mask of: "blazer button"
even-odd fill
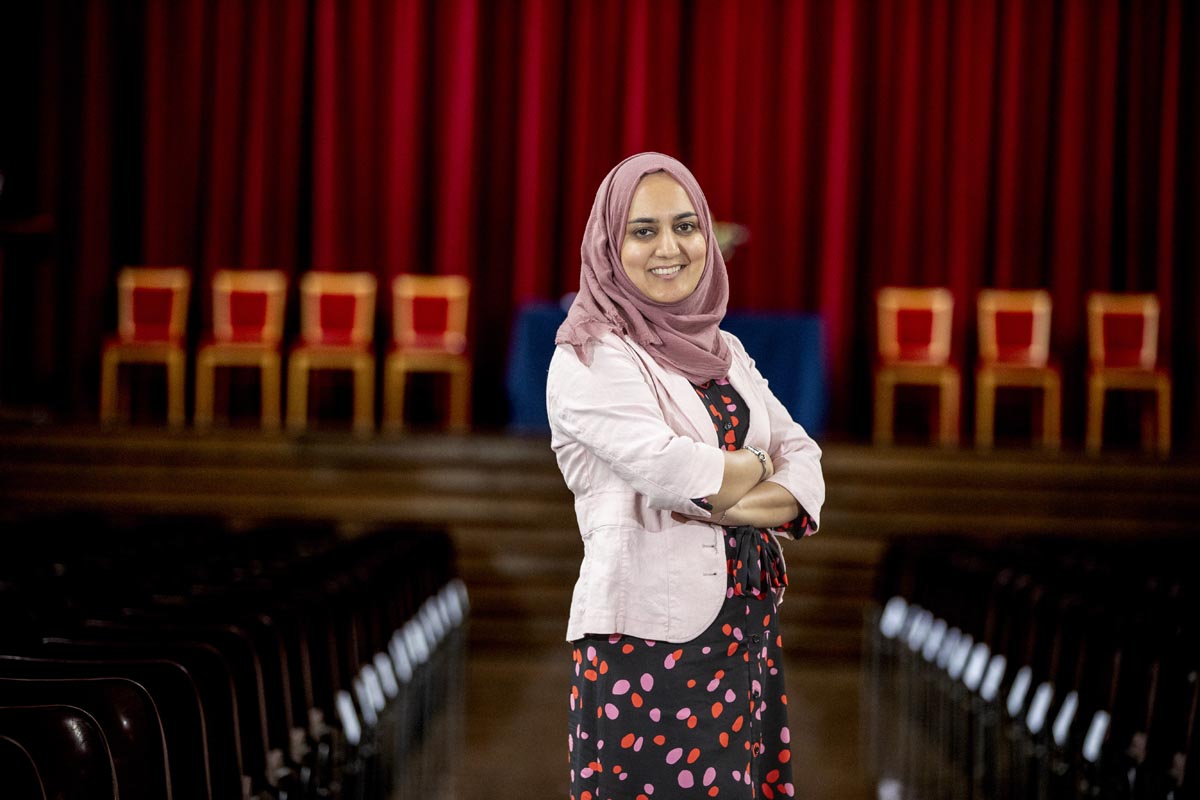
[[[732,423],[727,421],[724,425],[724,429],[727,431],[732,429],[733,427]]]
[[[752,642],[755,644],[759,644],[761,640],[761,638],[759,634],[753,634],[751,638]]]

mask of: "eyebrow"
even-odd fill
[[[658,220],[653,218],[642,217],[629,220],[627,224],[652,224],[658,222]],[[688,217],[697,217],[698,215],[693,211],[679,213],[673,218],[675,221],[679,221]]]

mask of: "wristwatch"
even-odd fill
[[[752,445],[745,445],[743,449],[747,450],[756,456],[760,462],[761,470],[760,481],[766,477],[767,473],[767,466],[768,456],[766,452]]]

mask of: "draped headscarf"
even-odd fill
[[[728,297],[728,279],[725,264],[714,233],[712,217],[705,196],[691,172],[677,159],[650,151],[627,158],[611,170],[598,189],[582,242],[580,288],[554,342],[571,344],[579,360],[590,364],[590,344],[609,332],[628,337],[645,349],[660,365],[681,374],[695,384],[727,376],[733,355],[718,330],[725,313]],[[621,261],[621,249],[633,196],[642,177],[657,172],[666,172],[682,186],[694,207],[707,248],[704,270],[695,290],[685,299],[671,303],[659,303],[643,295],[626,274]]]

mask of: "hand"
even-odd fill
[[[671,517],[673,521],[679,524],[685,524],[691,522],[715,523],[722,514],[719,512],[714,514],[710,517],[705,517],[686,515],[679,512],[671,512]]]

